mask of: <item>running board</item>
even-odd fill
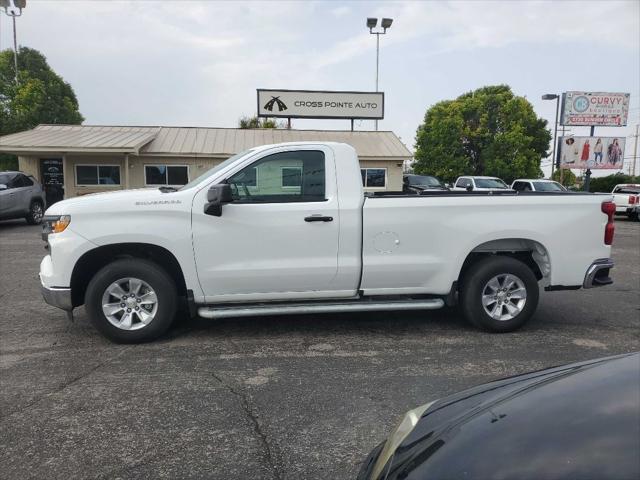
[[[280,304],[276,305],[262,304],[249,306],[245,305],[239,306],[207,306],[198,308],[198,315],[204,318],[211,319],[231,318],[253,316],[276,315],[289,315],[319,313],[332,313],[378,311],[425,310],[438,309],[444,307],[444,301],[440,299],[419,299],[421,300],[389,301],[382,302],[366,301],[351,302],[303,303]]]

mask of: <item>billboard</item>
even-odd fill
[[[563,93],[562,100],[562,110],[560,124],[568,126],[626,126],[628,114],[630,97],[630,93],[583,92],[581,91],[571,91]]]
[[[306,118],[351,119],[384,119],[384,92],[315,91],[301,90],[279,90],[257,89],[257,111],[259,117]]]
[[[584,137],[572,136],[570,137],[560,137],[560,160],[562,168],[588,169],[621,169],[623,165],[625,142],[625,137],[602,137],[598,136],[590,137]]]

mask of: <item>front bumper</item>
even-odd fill
[[[71,290],[70,288],[65,288],[47,287],[41,283],[41,292],[46,303],[52,306],[68,311],[72,311],[73,309]]]
[[[583,284],[583,288],[587,289],[588,288],[598,287],[612,284],[613,282],[609,275],[610,271],[614,266],[614,261],[610,258],[609,258],[595,260],[586,272]]]

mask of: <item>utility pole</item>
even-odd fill
[[[632,176],[634,176],[634,178],[636,174],[636,170],[637,154],[638,145],[639,129],[640,125],[636,124],[636,128],[634,146],[634,151],[632,161],[633,161],[632,172]]]
[[[13,33],[14,55],[15,81],[19,85],[18,71],[18,51],[16,27],[16,17],[22,16],[22,11],[26,6],[26,0],[13,0],[13,8],[11,5],[11,0],[0,0],[0,6],[4,11],[5,14],[12,17]]]

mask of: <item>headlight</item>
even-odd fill
[[[397,449],[404,440],[412,431],[424,413],[436,401],[434,401],[409,411],[405,414],[400,423],[386,441],[384,446],[373,467],[370,480],[377,480],[383,471],[387,463],[392,457]]]
[[[43,229],[42,236],[43,240],[47,241],[49,234],[61,233],[67,228],[70,223],[71,219],[69,215],[62,215],[60,216],[45,216],[43,219]]]

